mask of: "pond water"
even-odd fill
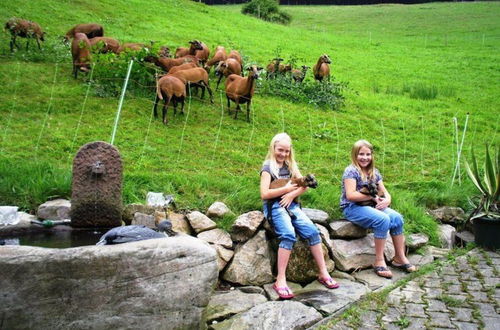
[[[108,230],[106,229],[102,230],[98,229],[96,230],[80,230],[50,231],[31,233],[19,235],[0,237],[0,245],[25,245],[50,248],[66,248],[90,245],[95,245],[103,234]]]

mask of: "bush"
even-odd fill
[[[155,74],[158,69],[151,63],[144,62],[144,57],[149,55],[149,51],[145,49],[138,51],[128,51],[121,53],[119,57],[115,53],[99,54],[93,54],[93,66],[92,81],[97,95],[102,97],[117,96],[121,93],[128,68],[130,60],[134,60],[127,88],[127,93],[131,93],[140,96],[146,96],[151,94],[155,87]]]
[[[270,79],[259,81],[259,91],[264,94],[282,97],[289,100],[313,104],[319,107],[335,110],[339,110],[344,105],[345,99],[342,93],[347,86],[347,83],[337,83],[332,76],[330,81],[325,81],[321,83],[314,81],[305,81],[302,83],[295,83],[289,75],[279,75],[274,79]]]
[[[252,0],[244,5],[242,9],[243,14],[251,15],[263,20],[283,24],[289,24],[291,20],[291,15],[287,13],[280,11],[278,3],[276,0]]]

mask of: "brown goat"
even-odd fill
[[[173,58],[157,57],[152,55],[144,57],[144,61],[149,62],[151,62],[163,69],[165,72],[169,72],[170,69],[176,66],[178,66],[188,62],[192,62],[196,64],[198,64],[198,59],[193,56],[189,56],[189,55],[184,57],[172,59]]]
[[[292,77],[295,82],[301,83],[304,79],[309,68],[308,66],[303,65],[301,68],[301,70],[297,69],[293,69],[292,72]]]
[[[327,54],[323,54],[318,60],[316,64],[314,65],[313,70],[314,78],[319,81],[321,82],[326,77],[329,81],[330,77],[330,69],[329,64],[331,64],[331,60]]]
[[[219,77],[217,83],[216,89],[218,89],[222,77],[227,77],[232,74],[236,74],[241,76],[242,72],[240,63],[235,59],[234,58],[230,58],[225,61],[220,62],[215,70],[215,74]]]
[[[285,74],[292,71],[292,65],[290,64],[285,64],[287,65],[281,64],[279,64],[278,71],[281,74]]]
[[[178,58],[183,57],[187,55],[191,55],[195,56],[197,50],[203,50],[203,48],[200,41],[196,40],[189,41],[190,45],[190,48],[182,47],[178,47],[176,50],[175,54],[175,58]]]
[[[211,103],[213,103],[213,95],[211,89],[209,85],[208,77],[208,73],[204,69],[200,67],[178,71],[170,75],[179,79],[186,84],[190,83],[189,84],[194,86],[198,86],[202,88],[202,93],[201,98],[204,98],[205,88],[207,88],[210,96]]]
[[[316,180],[314,175],[312,174],[308,174],[305,176],[300,178],[286,179],[277,179],[271,182],[270,187],[271,189],[280,188],[286,185],[290,180],[292,184],[296,184],[298,188],[299,187],[306,187],[315,188],[318,186],[318,182]]]
[[[250,122],[250,116],[249,118],[251,100],[254,94],[255,82],[259,75],[259,70],[263,69],[254,65],[248,68],[249,72],[250,71],[247,77],[242,77],[236,74],[232,74],[227,77],[226,84],[226,88],[225,88],[228,106],[228,111],[230,108],[230,100],[236,103],[235,115],[234,118],[237,119],[238,110],[241,110],[240,105],[241,104],[247,103],[247,121]]]
[[[14,46],[20,47],[16,43],[16,37],[21,37],[27,39],[26,50],[28,50],[29,42],[31,38],[35,38],[38,46],[39,50],[41,50],[40,41],[44,41],[45,32],[43,32],[39,24],[31,21],[14,17],[8,20],[5,25],[5,29],[11,33],[10,49],[12,53]]]
[[[116,54],[119,54],[120,50],[120,45],[118,41],[118,40],[112,38],[106,37],[95,37],[91,39],[89,39],[92,49],[98,50],[101,53],[105,53],[112,52]]]
[[[217,66],[221,61],[225,61],[227,59],[227,55],[225,49],[225,47],[221,46],[217,46],[215,50],[214,56],[209,60],[207,62],[204,67],[207,72],[209,73],[212,66]]]
[[[161,46],[159,51],[158,54],[159,57],[164,57],[168,58],[171,57],[170,50],[171,49],[167,46]]]
[[[178,71],[180,71],[195,68],[199,66],[196,63],[192,62],[188,62],[177,66],[172,67],[168,72],[168,74],[172,74]]]
[[[166,75],[157,80],[156,96],[154,108],[154,115],[156,119],[158,117],[157,110],[157,105],[160,99],[164,101],[162,112],[162,120],[164,124],[167,124],[167,110],[170,103],[172,100],[174,107],[174,115],[175,117],[178,102],[181,102],[181,113],[183,114],[184,105],[184,101],[186,96],[186,90],[185,83],[179,79],[170,75]]]
[[[243,62],[242,58],[240,54],[237,50],[231,50],[227,58],[233,58],[237,60],[241,65],[243,68]]]
[[[210,51],[208,47],[205,43],[201,42],[200,42],[202,49],[196,51],[195,56],[198,58],[201,65],[204,66],[205,64],[208,60],[210,53]]]
[[[76,33],[84,33],[89,39],[97,37],[101,37],[104,36],[104,30],[102,26],[98,24],[94,23],[89,23],[87,24],[79,24],[70,29],[66,34],[64,38],[67,41],[71,40],[70,39],[75,37]]]
[[[88,72],[90,68],[91,57],[90,48],[91,48],[90,41],[84,33],[76,33],[71,45],[71,49],[73,61],[73,73],[76,80],[78,71],[79,70],[83,72]]]
[[[283,59],[281,58],[275,58],[267,65],[266,70],[266,77],[267,79],[271,79],[276,77],[276,75],[279,71],[280,64]]]

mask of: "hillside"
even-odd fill
[[[376,145],[379,168],[394,196],[394,204],[415,223],[410,231],[430,231],[422,207],[445,203],[465,205],[469,184],[449,189],[456,158],[456,141],[453,117],[457,117],[460,141],[466,114],[470,113],[463,154],[467,155],[471,145],[498,142],[500,25],[496,19],[500,3],[442,3],[406,6],[394,5],[343,7],[286,7],[294,19],[290,26],[276,25],[241,15],[238,6],[210,7],[191,1],[58,1],[54,0],[30,1],[14,0],[0,4],[0,18],[4,21],[13,16],[28,18],[41,24],[48,33],[44,51],[20,51],[10,55],[7,33],[1,33],[0,41],[0,114],[2,121],[0,136],[1,165],[0,204],[17,204],[29,209],[45,198],[69,195],[71,159],[82,144],[97,140],[109,141],[119,101],[114,97],[101,97],[91,83],[88,90],[84,78],[72,79],[70,52],[58,40],[75,23],[96,22],[105,26],[105,34],[126,42],[148,42],[152,40],[174,49],[195,38],[205,41],[212,50],[218,43],[241,51],[247,62],[265,65],[276,55],[312,66],[321,54],[328,53],[333,61],[332,70],[335,80],[349,83],[344,109],[336,112],[257,93],[253,104],[252,123],[245,122],[243,112],[237,121],[228,116],[223,91],[216,91],[215,105],[195,97],[187,104],[185,116],[169,114],[170,122],[166,127],[158,120],[151,120],[154,91],[146,97],[128,93],[125,99],[115,141],[124,159],[124,198],[126,202],[143,201],[146,191],[162,191],[175,194],[181,207],[205,209],[215,200],[223,200],[237,213],[261,207],[258,192],[258,173],[272,135],[284,130],[293,137],[302,173],[316,173],[321,186],[303,197],[303,203],[338,215],[339,182],[344,168],[349,162],[350,145],[359,138],[366,138]],[[114,79],[121,84],[123,76]],[[233,220],[226,219],[223,227]]]

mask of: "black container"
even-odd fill
[[[480,247],[491,249],[500,249],[500,220],[486,217],[481,217],[473,220],[474,227],[475,241],[476,245]]]

